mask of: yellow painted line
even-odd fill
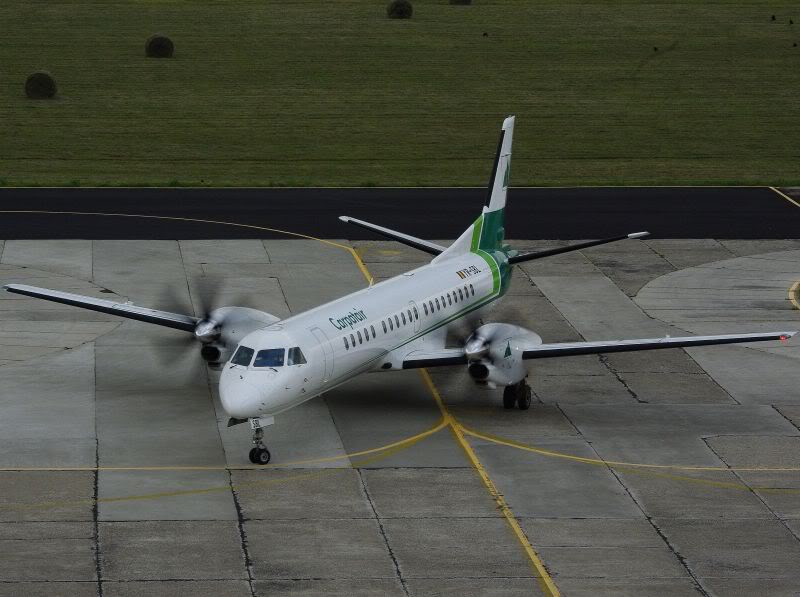
[[[164,498],[198,495],[234,490],[238,492],[268,486],[272,486],[296,480],[302,481],[328,475],[344,469],[337,467],[290,475],[276,479],[272,478],[239,484],[232,486],[228,484],[194,489],[176,490],[136,495],[66,501],[37,502],[21,503],[0,503],[0,510],[4,509],[31,510],[65,507],[74,507],[98,504],[150,500]],[[352,468],[363,466],[387,457],[414,445],[423,439],[427,436],[415,436],[403,442],[392,444],[392,447],[363,460],[352,464]]]
[[[271,468],[281,468],[338,461],[339,460],[351,459],[372,454],[385,452],[411,443],[415,443],[439,431],[449,424],[443,419],[431,428],[415,435],[378,447],[340,455],[264,465],[218,466],[147,466],[125,467],[106,466],[74,467],[6,467],[0,468],[0,472],[93,472],[97,471],[108,472],[133,472],[196,471],[267,470]]]
[[[558,458],[595,465],[621,467],[632,469],[650,469],[696,471],[700,472],[705,471],[758,472],[800,472],[800,467],[723,467],[679,465],[665,465],[605,460],[585,457],[544,449],[485,433],[461,426],[465,434],[497,444],[550,457]]]
[[[797,207],[800,207],[800,203],[799,203],[795,200],[781,191],[775,187],[769,186],[771,187],[767,187]]]
[[[4,210],[0,213],[7,214],[29,214],[64,215],[143,218],[160,220],[194,222],[199,223],[230,226],[264,231],[275,232],[292,236],[316,241],[348,251],[369,283],[372,283],[373,279],[357,252],[351,247],[328,240],[289,231],[256,225],[225,221],[173,216],[161,216],[146,214],[111,213],[101,212],[57,211],[47,210]]]
[[[435,400],[444,420],[450,427],[452,432],[491,495],[525,552],[537,576],[538,581],[544,593],[550,597],[557,597],[561,594],[549,573],[525,534],[503,496],[498,490],[472,448],[464,436],[464,430],[461,425],[449,412],[444,403],[427,370],[423,368],[419,370],[422,378]]]
[[[790,301],[795,309],[800,309],[800,281],[797,281],[790,287],[788,292]]]

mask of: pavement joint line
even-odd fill
[[[800,309],[800,280],[798,280],[789,288],[788,292],[790,301],[795,309]]]
[[[768,188],[776,193],[797,207],[800,207],[800,203],[799,203],[795,200],[775,187],[772,186],[768,187]]]
[[[474,469],[480,477],[503,516],[521,545],[527,556],[536,575],[536,579],[544,593],[550,597],[560,597],[561,594],[545,566],[527,537],[503,496],[499,491],[473,449],[465,438],[464,429],[454,416],[449,412],[429,374],[426,368],[421,368],[420,374],[433,397],[444,419],[450,428],[454,436],[472,464]]]

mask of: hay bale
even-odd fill
[[[392,0],[387,7],[387,15],[389,18],[400,19],[410,19],[413,13],[413,8],[409,0]]]
[[[170,38],[160,34],[154,34],[147,39],[145,47],[146,55],[148,57],[161,58],[169,58],[173,56],[174,52],[174,45]]]
[[[449,0],[450,5],[469,5],[471,4],[471,0]]]
[[[31,74],[27,79],[25,85],[25,91],[28,98],[33,99],[49,99],[54,97],[57,92],[57,87],[54,79],[50,73],[46,71],[38,71]]]

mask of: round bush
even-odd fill
[[[31,74],[27,79],[25,85],[25,91],[28,98],[35,99],[47,99],[52,98],[56,95],[57,89],[55,81],[51,75],[45,71],[38,71]]]
[[[471,4],[471,0],[449,0],[450,5],[469,5]]]
[[[410,19],[413,13],[413,8],[409,0],[392,0],[387,7],[387,15],[389,18],[402,19]]]
[[[173,56],[174,52],[174,44],[167,36],[156,34],[149,37],[145,45],[146,57],[165,58],[169,58]]]

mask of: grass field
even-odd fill
[[[104,1],[6,0],[0,6],[0,184],[92,185],[121,184],[274,185],[482,185],[487,180],[502,116],[518,114],[512,185],[667,184],[795,184],[800,183],[800,46],[800,4],[767,2],[682,2],[475,0],[472,6],[450,6],[446,0],[414,0],[415,14],[410,21],[387,20],[384,1]],[[60,87],[58,100],[28,101],[22,92],[26,75],[41,67],[53,73]],[[145,59],[143,42],[154,31],[172,36],[177,48],[173,60]]]

